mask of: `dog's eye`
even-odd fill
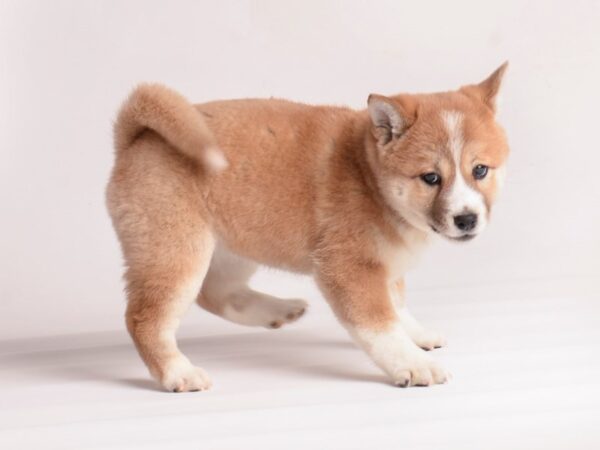
[[[489,169],[488,166],[483,165],[479,164],[479,165],[475,166],[472,173],[473,173],[473,177],[478,180],[485,178],[487,174]]]
[[[432,173],[428,173],[421,175],[421,179],[427,184],[432,186],[435,185],[439,185],[441,182],[441,178],[439,174],[431,172]]]

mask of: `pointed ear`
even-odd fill
[[[368,110],[373,126],[373,133],[379,144],[384,145],[390,141],[400,136],[411,125],[412,120],[406,112],[406,110],[397,99],[391,98],[376,94],[370,94],[368,100]]]
[[[506,61],[491,74],[490,76],[480,83],[475,85],[470,85],[463,88],[466,93],[477,98],[478,99],[495,112],[497,104],[496,100],[501,87],[503,77],[508,67],[508,61]]]

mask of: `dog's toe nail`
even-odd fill
[[[405,388],[409,386],[411,380],[407,379],[406,380],[399,382],[396,384],[398,387]]]

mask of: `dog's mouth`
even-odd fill
[[[450,240],[460,242],[465,242],[469,241],[473,239],[478,235],[476,234],[466,234],[459,236],[449,236],[440,232],[438,228],[437,229],[434,225],[430,225],[430,227],[434,232],[443,236]]]
[[[449,237],[449,239],[460,242],[464,242],[469,241],[473,239],[478,235],[475,234],[467,234],[457,237]]]

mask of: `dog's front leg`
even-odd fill
[[[347,257],[337,261],[333,259],[320,265],[317,280],[321,288],[338,318],[347,329],[359,346],[365,350],[376,364],[389,375],[394,383],[399,386],[427,386],[438,383],[444,383],[447,379],[447,374],[432,358],[429,354],[416,345],[404,328],[390,297],[384,267],[370,261],[350,262]]]
[[[405,303],[405,287],[404,280],[400,280],[393,284],[392,289],[392,297],[396,306],[399,319],[404,329],[418,346],[425,350],[431,350],[445,346],[446,342],[445,338],[439,333],[424,327],[410,312]]]

